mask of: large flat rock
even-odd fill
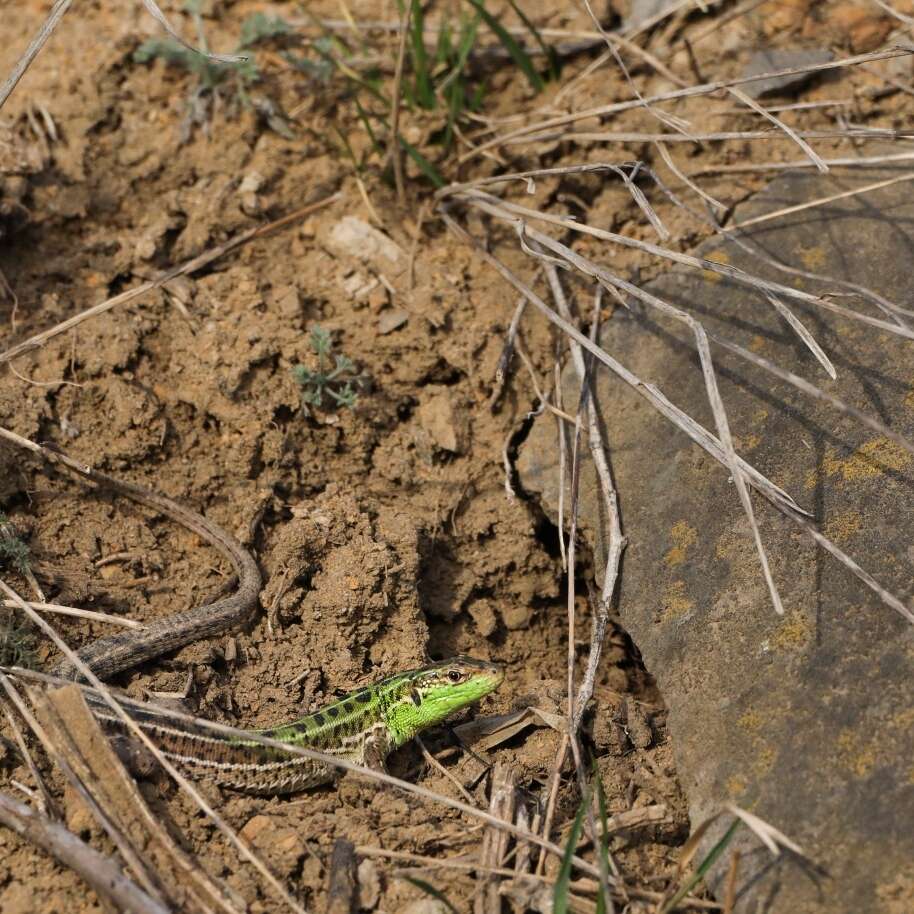
[[[726,471],[607,371],[599,371],[598,388],[629,546],[624,560],[619,613],[668,703],[670,728],[694,826],[729,801],[754,812],[789,834],[829,876],[823,877],[790,861],[766,869],[743,895],[738,910],[802,914],[908,914],[914,910],[914,628],[758,496],[755,500],[758,518],[787,613],[781,618],[772,609],[745,518]],[[904,449],[719,349],[713,351],[738,451],[812,513],[823,531],[905,602],[914,590],[914,462]],[[652,283],[651,291],[690,311],[710,328],[868,411],[910,439],[914,436],[914,343],[813,308],[790,303],[834,361],[839,380],[831,382],[761,295],[699,272],[673,272]],[[905,306],[914,304],[914,197],[905,183],[758,225],[750,236],[768,252],[793,266],[866,285]],[[682,327],[652,313],[618,311],[606,325],[602,345],[643,379],[657,384],[675,403],[714,429],[693,345]],[[736,222],[898,173],[874,170],[825,179],[808,173],[782,176],[736,213]],[[554,517],[557,495],[555,421],[538,420],[520,455],[521,480]],[[879,317],[872,306],[845,296],[847,290],[790,278],[731,246],[716,242],[703,248],[704,255],[810,291],[843,292],[835,301]],[[582,520],[602,566],[602,513],[589,466],[583,477]],[[566,371],[566,403],[576,402],[576,384]]]

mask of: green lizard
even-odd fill
[[[426,729],[436,725],[495,690],[505,677],[500,665],[461,656],[393,676],[357,690],[304,717],[280,726],[250,732],[297,747],[310,749],[370,767],[383,767],[387,755]],[[333,765],[297,755],[255,741],[221,735],[191,722],[174,718],[136,702],[123,701],[124,708],[166,757],[187,776],[248,793],[273,795],[297,791],[332,781],[339,771]],[[89,698],[90,708],[108,730],[125,735],[126,727],[99,698]]]
[[[505,675],[498,665],[470,658],[457,658],[388,677],[287,725],[250,732],[300,748],[310,749],[363,765],[381,767],[389,752],[498,688]],[[95,640],[78,651],[79,661],[101,680],[204,637],[213,637],[247,620],[255,609],[262,579],[256,561],[233,536],[213,521],[163,495],[111,477],[82,464],[58,450],[54,452],[1,428],[0,437],[68,469],[79,477],[168,516],[212,544],[233,566],[238,578],[238,591],[224,598],[147,623],[142,628]],[[247,792],[273,794],[292,792],[332,780],[338,770],[334,766],[253,741],[225,736],[136,702],[120,698],[121,704],[168,758],[189,776]],[[109,730],[123,734],[127,728],[103,701],[87,690],[88,705]],[[80,671],[67,660],[56,669],[57,677],[81,679]],[[20,678],[26,671],[9,671]]]

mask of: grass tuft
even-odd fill
[[[538,93],[544,90],[545,82],[542,77],[537,71],[530,57],[521,46],[501,24],[495,17],[490,14],[479,0],[468,0],[486,24],[498,38],[516,65],[523,73],[534,90]],[[523,19],[528,27],[532,29],[532,25],[524,15]],[[534,35],[539,39],[539,35],[534,28]],[[517,6],[512,3],[512,7],[517,11]]]
[[[14,526],[4,514],[0,513],[0,566],[12,568],[22,574],[27,574],[30,568],[30,558],[28,545],[24,542],[16,532]]]
[[[31,627],[21,621],[9,610],[0,610],[0,666],[17,666],[27,668],[34,668],[37,664],[35,636]]]
[[[349,50],[339,37],[328,32],[313,48],[321,62],[298,60],[295,65],[310,70],[330,66],[344,78],[360,122],[369,135],[373,154],[387,166],[390,162],[390,146],[394,141],[412,159],[421,175],[437,189],[447,184],[438,161],[453,151],[459,132],[471,124],[471,116],[483,108],[488,90],[486,79],[473,68],[472,55],[479,45],[480,27],[484,23],[496,37],[536,92],[542,91],[546,82],[523,47],[486,8],[481,0],[470,0],[471,10],[441,24],[434,48],[426,44],[427,25],[421,0],[399,0],[400,12],[404,13],[404,3],[409,3],[409,29],[406,39],[406,65],[398,93],[402,109],[413,113],[422,124],[433,123],[428,135],[428,145],[439,152],[435,155],[407,140],[399,129],[394,139],[391,121],[395,102],[384,92],[380,75],[375,71],[357,73],[345,63]],[[553,78],[558,72],[557,57],[522,10],[512,1],[512,7],[545,55],[548,62],[546,78]],[[388,166],[384,176],[392,182],[392,171]],[[360,162],[355,165],[360,172],[365,163]]]

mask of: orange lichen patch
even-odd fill
[[[845,459],[839,458],[832,448],[828,448],[822,462],[822,469],[827,477],[839,475],[847,482],[854,482],[881,476],[887,470],[899,471],[907,467],[911,461],[911,455],[899,445],[884,437],[878,437],[866,442]],[[805,487],[809,489],[813,488],[817,481],[817,473],[812,471],[806,476]]]
[[[663,597],[663,619],[669,621],[684,618],[695,606],[695,602],[686,596],[686,583],[682,580],[677,580],[668,585]]]
[[[756,731],[760,730],[764,722],[763,717],[756,711],[751,710],[746,712],[738,719],[737,724],[742,728],[751,731]]]
[[[725,789],[727,794],[731,797],[738,797],[744,793],[748,785],[747,781],[742,777],[738,775],[733,775],[727,779]]]
[[[844,542],[861,530],[863,526],[863,518],[857,511],[848,511],[840,512],[833,517],[828,519],[824,527],[824,532],[827,537],[837,543]]]
[[[723,250],[715,250],[708,253],[704,259],[715,263],[729,265],[730,261],[729,254]],[[702,274],[705,279],[710,282],[721,282],[723,278],[722,275],[712,270],[703,270]]]
[[[664,560],[669,567],[673,567],[683,564],[686,558],[688,548],[697,541],[697,531],[688,525],[686,521],[682,520],[674,524],[671,530],[672,547],[667,553]]]
[[[811,271],[817,270],[825,266],[827,259],[825,248],[823,246],[815,245],[808,248],[799,247],[800,258],[804,266]]]
[[[906,408],[914,410],[914,387],[913,385],[907,394],[904,401],[904,405]]]
[[[906,872],[899,873],[891,882],[878,886],[875,893],[880,903],[879,910],[885,914],[909,914],[914,908],[914,868],[906,868]]]
[[[837,743],[840,756],[845,767],[858,777],[862,778],[869,775],[876,762],[876,752],[872,745],[863,745],[861,736],[853,730],[845,727],[838,736]]]
[[[772,646],[779,649],[789,651],[799,651],[809,643],[812,633],[809,621],[803,617],[798,615],[785,621],[774,634],[771,639]]]
[[[756,434],[746,434],[748,435],[734,436],[733,441],[735,450],[739,452],[744,452],[754,450],[761,442],[761,437]]]
[[[756,776],[760,778],[769,773],[774,766],[777,756],[776,750],[769,746],[763,746],[759,751],[753,766],[753,770]]]
[[[914,708],[907,708],[894,715],[891,720],[891,728],[899,733],[908,733],[914,725]]]

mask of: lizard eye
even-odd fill
[[[453,683],[457,683],[461,680],[462,676],[459,670],[453,669],[448,671],[447,675],[449,680]]]

